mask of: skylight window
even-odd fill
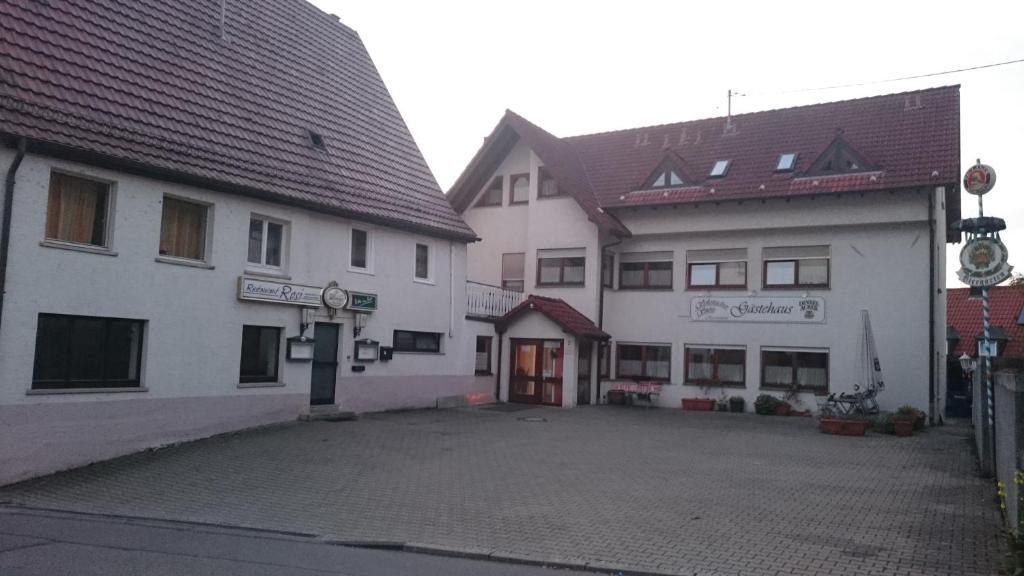
[[[797,153],[784,153],[779,156],[776,171],[790,171],[794,170]]]
[[[311,144],[315,147],[321,149],[325,149],[325,142],[323,137],[321,134],[311,131],[308,132],[308,133]]]
[[[714,177],[721,177],[725,175],[730,165],[731,160],[717,160],[711,170],[709,176]]]

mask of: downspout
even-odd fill
[[[936,271],[936,251],[935,240],[936,236],[934,211],[936,189],[931,189],[928,196],[929,246],[929,336],[928,340],[929,344],[929,418],[931,426],[941,421],[941,415],[936,414],[936,388],[937,384],[935,366],[936,362],[935,333],[935,307],[936,281],[935,277]]]
[[[2,325],[2,316],[6,283],[6,277],[10,238],[10,232],[12,217],[13,198],[16,180],[16,173],[26,153],[26,139],[22,136],[17,143],[17,152],[7,172],[5,181],[2,224],[0,224],[0,325]]]
[[[598,320],[598,328],[603,329],[603,319],[605,292],[606,287],[603,281],[603,277],[605,262],[605,256],[609,248],[620,245],[624,240],[621,236],[615,241],[602,246],[600,252],[600,263],[601,273],[599,279],[599,297]],[[600,346],[598,346],[597,371],[596,371],[597,387],[595,397],[591,399],[593,405],[599,404],[601,396],[601,375]],[[612,270],[612,282],[614,285],[614,270]],[[607,353],[611,354],[610,344]]]
[[[497,361],[494,372],[495,372],[495,403],[500,403],[500,381],[502,373],[502,364],[503,338],[504,330],[498,330],[496,325],[497,353]]]

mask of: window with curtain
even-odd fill
[[[526,203],[529,199],[529,185],[530,181],[529,174],[518,174],[510,176],[510,183],[511,193],[510,204]]]
[[[539,184],[538,189],[538,197],[544,198],[562,196],[564,194],[553,177],[548,172],[545,168],[542,167],[538,169],[538,180]]]
[[[525,261],[525,253],[507,253],[502,255],[501,287],[505,289],[520,292],[524,291]]]
[[[208,206],[176,198],[165,196],[163,200],[159,254],[163,256],[182,258],[194,260],[204,260],[206,247],[206,231]]]
[[[110,198],[110,185],[105,183],[53,171],[50,177],[45,237],[48,239],[97,246],[107,247],[107,231],[108,209]]]
[[[761,352],[762,360],[762,378],[761,387],[769,389],[774,388],[794,389],[824,393],[828,391],[828,351],[799,351],[766,349]]]
[[[671,347],[666,345],[626,344],[617,344],[618,354],[616,369],[617,377],[622,378],[656,380],[670,380]]]
[[[619,289],[672,289],[672,252],[651,252],[649,253],[624,253],[620,255]]]
[[[772,247],[763,249],[764,269],[763,288],[807,287],[826,288],[830,285],[830,246],[800,246],[798,247]]]
[[[490,184],[478,200],[475,206],[479,207],[492,206],[501,206],[503,197],[503,176],[499,175],[492,180]]]
[[[140,386],[143,334],[143,321],[117,318],[40,314],[38,318],[32,389],[100,388],[130,388]]]
[[[369,249],[370,243],[369,236],[369,232],[361,229],[353,228],[351,232],[350,257],[350,267],[362,270],[369,270]]]
[[[739,348],[723,348],[692,346],[686,346],[686,371],[685,378],[686,382],[696,384],[715,383],[722,385],[745,386],[745,349]]]
[[[240,370],[240,382],[244,383],[267,382],[276,382],[278,378],[278,369],[280,350],[280,342],[281,328],[275,327],[245,325],[243,329]]]
[[[697,288],[740,289],[745,288],[747,283],[746,254],[746,249],[710,249],[706,250],[692,250],[687,252],[687,288]]]
[[[537,250],[538,263],[537,280],[537,285],[541,286],[546,285],[551,286],[558,285],[581,286],[585,283],[585,249],[543,249]]]
[[[430,250],[428,245],[417,243],[415,246],[415,258],[414,275],[416,279],[427,280],[430,276],[430,264],[429,260],[430,254]]]

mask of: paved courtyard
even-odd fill
[[[1,489],[0,501],[35,507],[202,522],[310,533],[346,542],[393,542],[493,556],[662,573],[706,576],[731,574],[992,575],[998,562],[997,515],[988,481],[977,477],[964,428],[944,427],[907,439],[884,436],[852,438],[821,435],[809,419],[589,406],[571,411],[537,407],[515,412],[473,409],[368,415],[358,421],[298,423],[221,437],[135,455]]]

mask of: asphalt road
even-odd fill
[[[93,575],[202,576],[301,576],[324,575],[367,576],[376,575],[409,576],[580,576],[591,573],[392,550],[369,549],[326,542],[306,535],[239,529],[198,524],[59,512],[0,506],[0,576],[25,576]]]

